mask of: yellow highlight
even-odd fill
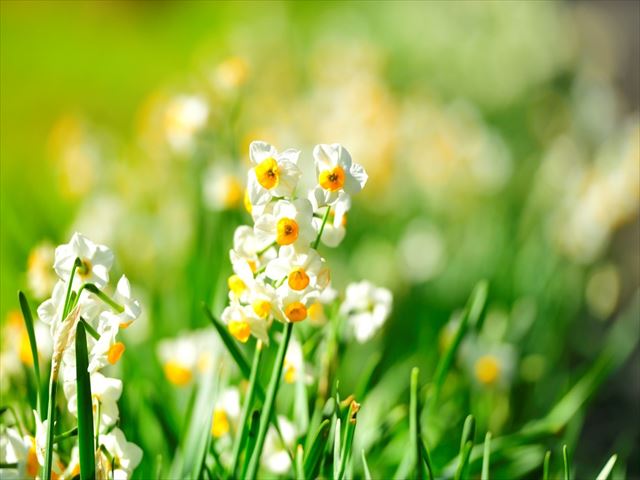
[[[324,309],[321,303],[317,301],[311,304],[307,310],[308,315],[311,321],[316,324],[323,323],[325,319],[324,313]]]
[[[246,343],[249,338],[251,333],[249,324],[244,321],[231,321],[228,325],[228,329],[231,335],[235,338],[242,343]]]
[[[284,370],[284,379],[286,383],[291,384],[295,382],[296,378],[296,369],[294,365],[292,363],[285,359],[283,368]]]
[[[257,300],[252,303],[253,310],[260,318],[264,318],[268,315],[271,310],[271,302],[264,300]]]
[[[228,287],[238,298],[247,288],[245,284],[239,276],[233,273],[228,279]]]
[[[175,385],[180,386],[185,386],[190,382],[192,378],[192,374],[190,370],[179,363],[175,361],[168,361],[164,366],[164,371],[165,375],[169,381]]]
[[[292,322],[298,322],[304,320],[307,316],[307,310],[304,304],[300,302],[293,302],[285,307],[285,314],[288,319]]]
[[[243,194],[244,196],[243,188],[241,184],[236,177],[232,175],[227,175],[225,179],[224,185],[223,206],[228,209],[234,208],[239,205],[241,200],[243,200]]]
[[[245,189],[243,201],[244,206],[246,211],[250,214],[252,213],[252,205],[251,203],[248,189]]]
[[[214,411],[213,416],[211,430],[211,435],[216,438],[220,438],[228,433],[230,429],[230,425],[226,414],[224,410],[217,407]]]
[[[115,342],[109,349],[107,355],[107,359],[110,364],[113,365],[118,362],[125,350],[125,345],[121,342]]]
[[[331,170],[325,170],[320,172],[319,176],[318,181],[321,187],[326,190],[333,192],[340,190],[343,186],[345,181],[345,172],[340,166],[336,166]]]
[[[256,166],[255,169],[256,178],[259,184],[266,189],[269,190],[277,186],[279,182],[279,168],[275,159],[269,157]]]
[[[484,355],[477,360],[474,367],[477,380],[486,385],[493,385],[497,380],[500,373],[500,365],[498,359],[492,355]]]
[[[277,228],[276,241],[279,245],[289,245],[295,242],[298,238],[299,228],[297,222],[294,220],[286,217],[280,219],[277,224]]]
[[[29,367],[33,367],[33,358],[31,353],[31,349],[29,337],[25,327],[20,333],[19,352],[19,358],[23,364]]]
[[[298,268],[289,273],[288,279],[288,284],[291,289],[298,291],[304,290],[308,286],[310,281],[309,277],[306,273],[303,268]]]

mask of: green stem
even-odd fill
[[[275,241],[273,242],[257,252],[257,255],[260,256],[264,254],[265,252],[271,248],[276,246],[277,244],[277,242]]]
[[[81,294],[83,290],[87,290],[95,295],[101,300],[108,305],[115,311],[119,313],[124,313],[124,307],[116,302],[110,297],[99,289],[95,284],[90,283],[86,283],[81,286],[76,297],[79,301]]]
[[[246,478],[252,479],[256,478],[264,443],[266,436],[280,381],[285,356],[292,332],[293,327],[293,323],[287,323],[285,326],[282,341],[281,341],[266,394],[265,401],[260,418],[260,422],[257,440],[250,461]]]
[[[6,463],[2,462],[4,463],[0,463],[0,469],[9,469],[18,468],[18,463]]]
[[[82,322],[84,326],[86,331],[95,339],[98,340],[100,339],[100,335],[86,320],[82,319],[80,321]]]
[[[57,389],[57,375],[54,379],[53,375],[50,380],[49,391],[48,412],[47,417],[48,421],[47,430],[46,445],[44,469],[43,476],[44,480],[51,480],[52,467],[53,451],[54,430],[56,397]]]
[[[80,258],[76,257],[73,264],[70,275],[65,300],[61,321],[64,321],[68,315],[71,303],[70,301],[72,289],[73,282],[75,275],[76,270],[81,266],[81,262]]]
[[[248,388],[242,410],[239,425],[239,431],[237,432],[233,448],[232,464],[232,477],[236,478],[239,459],[247,430],[247,423],[255,394],[255,389],[262,351],[262,342],[258,340],[254,354]]]
[[[54,443],[58,443],[63,440],[77,435],[78,431],[78,427],[73,427],[73,428],[54,437]]]
[[[313,247],[315,249],[317,249],[319,245],[323,231],[327,222],[330,211],[330,207],[328,206],[327,206],[325,214],[324,214],[321,226],[317,236],[314,242]]]

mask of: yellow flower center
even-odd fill
[[[235,208],[240,202],[243,198],[243,190],[242,186],[235,176],[230,175],[225,178],[223,196],[223,203],[225,208]]]
[[[288,284],[291,289],[299,291],[304,289],[308,286],[310,281],[309,277],[306,273],[303,268],[297,268],[290,272],[288,279]]]
[[[258,183],[267,190],[269,190],[277,186],[279,182],[279,168],[275,159],[269,157],[255,167],[255,172]]]
[[[128,328],[133,322],[133,320],[131,320],[126,322],[122,322],[119,324],[119,328],[124,329]]]
[[[288,319],[292,322],[298,322],[304,320],[307,316],[307,310],[304,304],[300,302],[291,302],[285,309],[285,314]]]
[[[125,350],[125,345],[121,342],[117,342],[111,345],[107,353],[107,359],[110,364],[113,365],[120,359]]]
[[[85,258],[81,259],[81,264],[77,271],[81,278],[85,279],[89,277],[91,275],[92,269],[92,265],[91,263],[88,259]]]
[[[220,438],[228,433],[230,429],[228,418],[224,410],[217,407],[214,411],[213,416],[211,430],[211,435],[216,438]]]
[[[179,386],[183,386],[187,384],[191,381],[192,375],[190,370],[179,363],[175,361],[168,361],[164,366],[164,371],[165,375],[169,381],[175,385]]]
[[[40,467],[37,456],[35,446],[35,439],[33,442],[33,446],[30,447],[27,454],[26,467],[26,472],[29,478],[35,478],[38,474]]]
[[[257,266],[256,261],[252,260],[248,260],[247,262],[253,274],[254,272],[254,275],[257,269]]]
[[[271,303],[266,300],[257,300],[252,303],[253,310],[260,318],[264,318],[268,315],[271,310]]]
[[[294,365],[289,361],[285,358],[284,365],[284,379],[286,383],[291,384],[295,382],[296,376],[296,369]]]
[[[247,288],[245,284],[241,278],[238,275],[234,274],[228,278],[228,286],[235,296],[239,297]]]
[[[477,360],[475,364],[475,375],[480,382],[486,385],[493,385],[497,380],[500,373],[500,366],[497,358],[492,355],[484,355]]]
[[[343,187],[345,180],[345,173],[343,169],[339,166],[335,166],[333,169],[320,172],[318,180],[319,183],[322,188],[329,191],[334,192],[341,189]]]
[[[230,321],[228,325],[228,329],[232,336],[242,343],[246,343],[249,338],[251,332],[249,324],[245,321]]]
[[[294,220],[286,217],[280,219],[277,224],[277,228],[276,241],[279,245],[289,245],[293,243],[297,240],[298,236],[299,228],[297,222]]]

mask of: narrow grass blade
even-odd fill
[[[544,458],[543,467],[543,480],[549,480],[549,472],[550,462],[551,452],[547,451]]]
[[[491,445],[490,447],[491,441],[491,433],[487,432],[485,436],[483,457],[482,466],[481,480],[489,480],[489,469],[490,461]]]
[[[564,476],[564,480],[569,480],[570,476],[570,470],[568,456],[568,452],[567,445],[563,445],[563,460]]]
[[[475,420],[472,415],[468,415],[465,420],[463,428],[463,432],[461,438],[460,448],[460,452],[462,452],[464,448],[468,441],[474,442],[475,432]]]
[[[611,473],[615,464],[617,460],[617,455],[614,454],[607,462],[596,478],[596,480],[607,480],[607,479]]]
[[[42,420],[44,413],[42,409],[43,404],[42,393],[42,388],[37,343],[35,335],[34,324],[32,313],[26,297],[22,291],[18,292],[19,301],[29,339],[33,363],[33,368],[36,386],[36,392],[37,412]]]
[[[469,458],[473,447],[473,443],[469,440],[464,446],[460,454],[460,459],[456,473],[453,480],[463,480],[467,478],[468,474]]]
[[[77,326],[75,347],[76,361],[77,405],[79,458],[80,468],[80,476],[82,480],[95,479],[95,457],[94,442],[93,419],[93,409],[90,378],[88,371],[88,354],[84,322],[79,322]]]
[[[353,400],[350,405],[346,423],[340,458],[340,466],[338,476],[338,480],[342,480],[345,474],[346,468],[350,457],[357,420],[357,415],[360,408],[360,404]]]
[[[301,480],[306,480],[304,469],[304,453],[302,445],[298,444],[297,447],[295,457],[295,469],[296,479]]]
[[[437,404],[443,384],[450,369],[458,349],[467,331],[469,325],[475,325],[480,317],[486,301],[488,289],[487,282],[483,281],[476,285],[468,301],[464,311],[458,328],[453,339],[437,365],[436,372],[434,376],[433,387],[430,391],[430,400],[428,408],[430,415],[434,412],[435,405]]]
[[[249,364],[244,355],[238,347],[236,343],[222,323],[216,318],[213,315],[207,306],[203,304],[203,310],[217,331],[230,354],[236,363],[244,377],[248,379],[250,377],[251,369]]]
[[[430,455],[428,450],[421,438],[420,443],[422,455],[423,462],[425,467],[427,471],[428,479],[430,480],[434,480],[435,478],[433,471]]]
[[[362,450],[361,451],[361,455],[363,466],[364,479],[367,480],[372,480],[372,478],[368,465],[366,458],[364,449]]]
[[[339,475],[340,463],[341,441],[341,421],[339,417],[335,424],[334,436],[333,453],[333,479],[337,480]]]
[[[240,478],[245,479],[247,478],[247,471],[252,454],[257,440],[260,423],[260,418],[261,416],[259,411],[254,411],[252,415],[251,421],[249,427],[249,432],[247,436],[246,454],[244,463]]]
[[[286,352],[292,333],[293,323],[286,323],[282,338],[273,368],[265,399],[261,416],[260,425],[256,442],[255,448],[252,454],[247,473],[247,478],[252,479],[256,479],[263,447],[276,398],[282,373],[282,369]]]
[[[375,352],[370,358],[364,369],[362,374],[360,376],[360,380],[355,390],[355,398],[359,399],[362,402],[366,395],[369,389],[373,375],[381,360],[382,356],[379,352]]]
[[[331,421],[329,419],[325,419],[320,425],[314,436],[310,447],[307,451],[304,464],[305,476],[308,478],[316,478],[321,456],[324,451],[326,446],[331,425]]]
[[[238,465],[242,447],[244,445],[248,429],[247,423],[249,419],[249,414],[254,400],[258,371],[263,349],[261,341],[257,341],[256,348],[254,354],[248,388],[246,394],[242,408],[239,425],[239,430],[236,435],[233,448],[232,462],[231,466],[232,470],[232,476],[236,477],[239,465]]]
[[[409,447],[412,454],[412,463],[417,479],[423,479],[423,469],[422,458],[420,429],[418,392],[419,370],[416,366],[411,370],[410,385],[410,440]]]

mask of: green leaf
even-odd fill
[[[422,457],[424,464],[425,468],[426,468],[429,480],[434,480],[435,478],[432,467],[431,460],[429,452],[421,438],[420,442]]]
[[[549,472],[550,462],[551,452],[547,451],[544,457],[543,468],[543,480],[548,480],[549,478]]]
[[[305,476],[307,478],[316,478],[318,469],[319,468],[321,456],[324,451],[326,446],[331,425],[331,419],[325,419],[320,425],[315,434],[311,446],[307,451],[304,464]]]
[[[298,444],[297,447],[295,457],[295,469],[296,479],[301,480],[305,480],[304,463],[304,453],[302,445]]]
[[[283,335],[274,364],[263,407],[258,434],[247,472],[247,478],[252,479],[256,479],[263,447],[271,417],[281,378],[284,359],[292,333],[293,323],[286,323]]]
[[[247,477],[246,473],[249,466],[250,460],[257,440],[260,423],[260,418],[261,416],[260,411],[254,411],[252,415],[249,427],[249,432],[247,436],[246,454],[244,463],[240,478],[244,479],[248,478]]]
[[[361,452],[361,457],[363,465],[363,469],[364,477],[365,480],[372,480],[372,478],[368,465],[366,458],[364,449],[362,449]]]
[[[36,398],[37,406],[37,411],[41,419],[43,419],[44,412],[42,409],[43,405],[42,390],[37,343],[35,335],[34,324],[32,313],[26,297],[22,291],[19,291],[18,295],[20,305],[25,323],[25,326],[28,334],[33,362],[33,368],[36,386],[36,390],[37,394]]]
[[[416,478],[423,479],[423,467],[421,446],[420,423],[419,417],[420,413],[419,408],[418,393],[419,369],[415,367],[411,370],[410,385],[410,437],[409,448],[412,453],[412,467],[416,474]]]
[[[221,322],[216,318],[213,315],[207,306],[203,304],[203,310],[217,331],[230,354],[236,363],[242,374],[246,379],[250,379],[251,368],[246,358],[237,345],[236,342]],[[258,396],[264,399],[264,393],[260,387]]]
[[[90,378],[88,370],[88,355],[84,322],[80,321],[76,328],[76,340],[75,344],[76,366],[78,435],[80,474],[82,480],[95,479],[95,458],[94,441],[93,418],[93,409]]]
[[[607,462],[596,478],[596,480],[607,480],[617,460],[617,456],[615,453]]]
[[[340,463],[341,441],[341,419],[337,418],[335,425],[334,435],[333,454],[333,479],[337,480],[339,476]]]
[[[491,447],[490,448],[491,440],[491,433],[487,432],[485,437],[483,458],[482,467],[481,480],[489,480],[489,471]]]
[[[473,445],[472,441],[468,441],[464,446],[460,454],[460,459],[456,473],[454,477],[455,480],[462,480],[468,478],[468,473],[469,459]]]
[[[439,399],[441,390],[447,375],[452,365],[458,349],[467,331],[469,325],[476,325],[485,305],[488,289],[487,281],[482,281],[476,285],[468,301],[464,311],[457,330],[451,342],[437,365],[436,372],[434,376],[433,387],[429,391],[427,414],[431,417],[435,411],[435,407]]]
[[[232,462],[231,466],[232,472],[232,476],[236,476],[239,465],[238,465],[243,446],[245,441],[248,430],[247,424],[254,399],[260,362],[263,350],[262,343],[258,341],[255,349],[249,381],[249,385],[247,390],[242,408],[239,424],[239,430],[236,435],[233,448]]]
[[[570,469],[568,457],[568,452],[567,445],[563,445],[563,458],[564,476],[564,480],[569,480],[570,476]]]
[[[340,465],[337,478],[341,480],[344,476],[347,464],[350,458],[354,435],[357,422],[357,416],[360,406],[356,401],[352,400],[349,407],[348,415],[346,419],[346,424],[343,441],[342,442],[342,448],[340,458]]]
[[[469,441],[473,443],[475,435],[475,420],[472,415],[468,415],[465,420],[463,428],[463,432],[461,438],[460,449],[460,453],[462,452],[465,446]]]

